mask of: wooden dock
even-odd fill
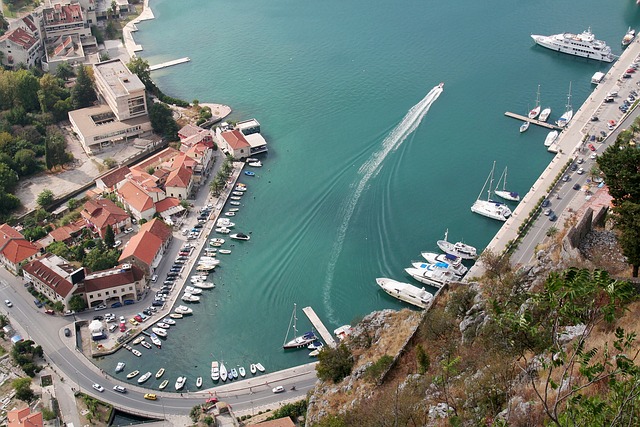
[[[560,127],[550,123],[545,122],[535,119],[531,119],[527,116],[525,116],[510,112],[505,112],[505,116],[513,118],[522,121],[526,121],[539,126],[547,128],[553,130],[563,130]]]
[[[149,66],[149,71],[153,71],[175,65],[191,61],[189,57],[184,57],[175,60],[169,61],[154,65]]]
[[[334,348],[337,346],[336,342],[333,337],[326,328],[315,312],[309,305],[308,307],[303,308],[303,311],[316,330],[317,330],[321,337],[329,347]]]

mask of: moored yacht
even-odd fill
[[[454,255],[448,254],[440,254],[429,252],[422,252],[421,254],[424,259],[431,264],[440,263],[448,264],[448,268],[452,270],[456,275],[463,276],[468,270],[468,268],[462,264],[462,259]]]
[[[501,221],[506,221],[512,214],[511,209],[503,203],[491,200],[490,195],[493,184],[493,175],[495,167],[495,161],[492,168],[492,169],[477,199],[471,207],[471,211],[480,215],[493,219]],[[482,194],[487,186],[488,183],[487,200],[484,200],[480,198]]]
[[[457,280],[457,276],[452,272],[448,270],[440,268],[433,264],[429,264],[427,268],[422,269],[414,268],[406,268],[405,271],[416,280],[422,283],[439,288],[452,281]]]
[[[557,131],[553,130],[555,131],[550,131],[545,139],[544,144],[545,147],[548,147],[552,145],[553,143],[557,138],[559,134],[558,131]]]
[[[211,377],[213,381],[217,381],[220,379],[220,375],[219,364],[217,361],[212,361],[211,366]]]
[[[250,240],[250,236],[246,234],[242,233],[236,233],[230,235],[230,238],[237,240],[241,240],[246,241]]]
[[[550,115],[552,111],[552,109],[548,107],[542,110],[538,118],[539,121],[546,122]]]
[[[459,257],[462,259],[475,259],[477,256],[477,249],[470,245],[460,242],[453,243],[448,241],[448,229],[447,229],[443,240],[438,240],[437,243],[438,247],[445,253]]]
[[[426,308],[429,303],[434,296],[428,292],[423,288],[419,288],[407,283],[403,283],[389,278],[376,278],[377,284],[389,295],[400,300],[411,304],[420,308]]]
[[[186,382],[187,379],[186,376],[181,376],[179,377],[178,377],[175,383],[175,387],[176,391],[177,391],[181,390],[184,386]]]
[[[627,32],[620,43],[624,46],[628,46],[634,40],[636,35],[635,30],[630,27],[629,28]]]
[[[563,53],[607,62],[613,62],[616,57],[612,53],[610,47],[603,41],[596,39],[590,28],[580,34],[576,34],[567,32],[548,36],[540,35],[530,35],[535,43],[546,48]]]

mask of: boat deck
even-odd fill
[[[309,320],[318,332],[326,344],[332,348],[335,348],[337,345],[335,340],[329,332],[315,312],[312,307],[309,306],[302,309]]]
[[[526,121],[539,126],[554,130],[562,130],[562,128],[553,124],[541,121],[536,119],[532,119],[527,116],[525,116],[510,112],[505,112],[505,116],[513,118],[522,121]]]

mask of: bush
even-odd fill
[[[322,380],[331,380],[335,383],[337,383],[350,374],[354,364],[354,360],[351,352],[343,342],[336,348],[325,348],[318,356],[319,363],[316,367],[318,377]]]
[[[273,414],[266,420],[274,420],[279,418],[288,417],[295,419],[306,414],[308,404],[307,400],[300,400],[300,401],[284,405],[278,409],[274,410]]]
[[[373,364],[366,369],[365,375],[369,381],[375,382],[379,381],[381,377],[389,368],[393,362],[393,357],[389,355],[384,355]]]

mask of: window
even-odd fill
[[[108,296],[109,295],[109,291],[106,291],[105,294],[106,295]]]
[[[101,293],[97,293],[97,296],[100,297],[102,296]]]

